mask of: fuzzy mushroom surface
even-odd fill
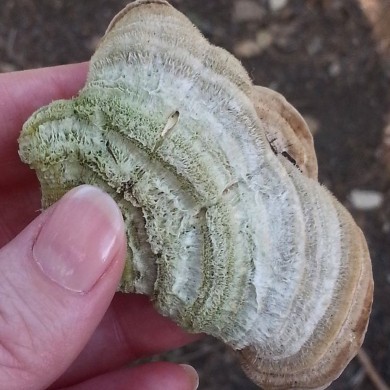
[[[35,169],[42,188],[42,205],[45,209],[70,189],[84,183],[98,186],[110,194],[120,207],[125,221],[128,244],[127,259],[119,290],[149,295],[158,311],[191,332],[204,332],[222,340],[235,350],[247,375],[263,389],[323,389],[337,377],[360,348],[366,329],[372,301],[373,285],[370,257],[364,236],[348,212],[317,180],[317,163],[311,134],[303,118],[281,95],[266,88],[254,86],[240,62],[224,49],[211,45],[184,15],[162,0],[141,0],[130,4],[114,18],[91,60],[86,86],[73,99],[56,101],[34,113],[25,124],[19,139],[21,159]]]

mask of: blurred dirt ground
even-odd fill
[[[320,170],[320,180],[346,205],[366,234],[372,257],[376,287],[373,311],[364,347],[376,369],[386,382],[390,383],[390,189],[389,173],[390,167],[390,0],[235,0],[174,0],[173,4],[187,15],[213,43],[224,47],[240,58],[255,83],[278,90],[305,116],[314,135]],[[88,60],[112,16],[126,4],[127,0],[2,0],[0,8],[0,72],[5,72]],[[200,389],[217,390],[255,389],[235,363],[234,357],[216,340],[208,339],[168,354],[164,358],[192,364],[199,370],[201,381]],[[369,390],[377,388],[368,378],[366,369],[356,358],[330,389],[344,389]]]

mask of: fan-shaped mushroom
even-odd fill
[[[92,59],[86,85],[73,100],[57,101],[39,110],[26,122],[19,140],[21,158],[36,170],[42,187],[42,203],[46,208],[72,187],[85,183],[100,186],[117,201],[125,219],[128,242],[128,256],[120,291],[149,294],[157,310],[191,332],[205,332],[221,339],[236,351],[248,376],[265,389],[323,388],[338,376],[360,347],[366,328],[372,300],[372,278],[370,260],[364,236],[347,211],[317,180],[317,164],[310,133],[302,117],[280,95],[261,87],[254,87],[239,61],[225,50],[209,44],[187,18],[163,0],[133,2],[113,20]]]

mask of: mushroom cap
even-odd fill
[[[306,389],[323,388],[336,378],[359,349],[365,333],[371,306],[373,285],[370,260],[364,236],[348,212],[317,180],[317,163],[311,135],[302,117],[280,94],[261,87],[255,87],[240,62],[225,50],[210,44],[187,18],[163,0],[133,2],[115,17],[92,58],[86,85],[74,99],[55,102],[39,110],[25,123],[19,141],[21,158],[35,169],[41,183],[43,207],[47,207],[72,187],[85,183],[100,186],[115,199],[123,214],[128,242],[128,256],[120,287],[121,291],[148,294],[158,311],[191,332],[205,332],[221,339],[235,350],[247,374],[255,383],[267,389]]]

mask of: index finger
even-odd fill
[[[32,113],[39,108],[55,100],[63,98],[66,99],[77,93],[85,83],[88,66],[87,62],[76,64],[59,66],[0,74],[0,169],[12,165],[12,173],[14,177],[19,177],[19,172],[28,171],[28,167],[21,163],[18,154],[18,149],[17,140],[23,124]],[[4,171],[10,171],[5,168]]]

